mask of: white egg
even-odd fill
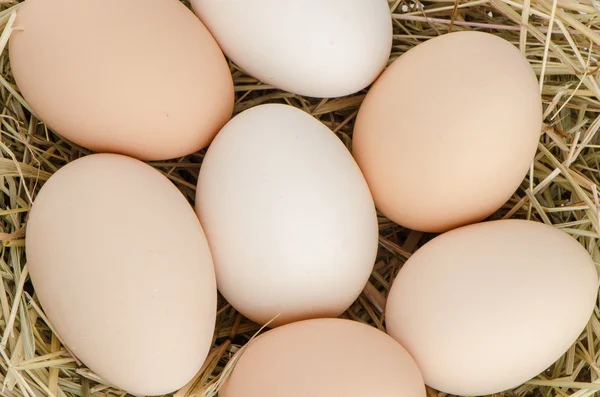
[[[265,83],[297,94],[314,97],[337,97],[352,94],[364,88],[374,81],[385,66],[391,52],[392,38],[392,22],[387,0],[257,0],[242,2],[235,0],[191,0],[194,10],[213,35],[226,55],[248,73]]]
[[[205,230],[213,256],[219,291],[234,307],[247,317],[262,324],[279,315],[272,326],[309,318],[338,316],[350,306],[362,291],[372,270],[378,246],[378,226],[373,200],[365,180],[349,151],[332,131],[313,117],[291,106],[270,104],[255,107],[236,116],[219,133],[208,150],[200,171],[195,207]]]

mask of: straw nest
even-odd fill
[[[523,51],[542,82],[545,116],[544,130],[532,170],[509,202],[495,214],[493,218],[526,218],[550,224],[570,234],[589,250],[598,265],[600,261],[599,239],[600,119],[600,87],[598,81],[600,45],[600,30],[594,27],[600,20],[600,3],[596,0],[478,0],[456,3],[451,0],[389,0],[394,20],[394,40],[391,61],[420,42],[452,30],[481,30],[506,38]],[[28,211],[39,188],[58,168],[89,152],[52,133],[28,111],[28,106],[19,94],[11,75],[6,46],[18,4],[2,0],[0,4],[0,22],[3,33],[0,37],[0,239],[2,243],[0,258],[0,376],[2,396],[88,396],[125,395],[121,391],[113,389],[69,355],[52,333],[28,279],[24,249],[24,237]],[[591,396],[599,390],[600,314],[598,306],[585,331],[567,353],[545,373],[515,390],[503,393],[507,396]],[[380,248],[377,263],[365,292],[343,316],[384,329],[382,312],[386,295],[395,274],[414,250],[431,236],[405,229],[380,216]],[[350,147],[353,122],[365,92],[338,99],[322,100],[300,97],[262,84],[231,64],[237,94],[236,113],[265,102],[287,103],[302,109],[320,120],[333,130],[346,145]],[[213,349],[202,370],[188,390],[181,391],[179,395],[212,395],[218,386],[219,374],[231,368],[232,357],[260,328],[242,317],[221,298]],[[171,161],[149,163],[169,177],[192,203],[196,179],[204,152]],[[551,328],[561,318],[548,318],[545,326]],[[429,396],[443,395],[429,389]]]

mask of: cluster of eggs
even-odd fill
[[[177,0],[27,0],[19,11],[10,40],[10,62],[17,86],[37,116],[62,136],[98,153],[71,162],[54,174],[38,193],[28,221],[26,243],[29,270],[38,298],[63,343],[89,367],[108,382],[138,395],[160,395],[183,387],[203,365],[213,341],[218,289],[231,305],[251,320],[274,328],[251,342],[221,390],[222,396],[425,396],[425,384],[449,393],[474,395],[498,392],[520,384],[547,368],[567,350],[588,322],[596,300],[597,276],[593,260],[577,241],[548,225],[518,220],[480,222],[501,207],[520,185],[532,162],[541,130],[542,108],[537,80],[528,62],[512,44],[486,33],[459,32],[429,40],[400,55],[383,73],[392,47],[392,22],[386,0],[253,1],[193,0],[195,14]],[[392,221],[415,230],[443,233],[419,249],[401,269],[391,287],[386,309],[386,333],[358,322],[336,319],[358,298],[372,272],[378,246],[377,208]],[[355,120],[352,155],[331,130],[307,113],[283,104],[258,105],[233,117],[234,86],[224,53],[245,71],[269,85],[301,95],[326,98],[350,95],[372,84]],[[210,144],[199,173],[195,211],[167,177],[140,160],[163,160],[196,152]],[[561,318],[553,327],[546,327],[551,318]]]

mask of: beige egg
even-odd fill
[[[174,185],[158,171],[138,160],[115,154],[96,154],[76,160],[56,172],[41,189],[33,205],[27,225],[26,246],[28,266],[37,297],[55,330],[69,349],[93,371],[108,382],[137,395],[159,395],[171,392],[186,384],[200,369],[211,346],[216,314],[216,284],[210,251],[202,228],[191,206]]]
[[[541,131],[542,109],[539,87],[536,77],[528,62],[514,45],[494,35],[477,32],[456,32],[431,39],[413,48],[395,60],[376,82],[367,95],[357,116],[353,139],[353,153],[366,178],[378,209],[392,221],[409,228],[429,232],[440,232],[484,219],[503,205],[517,189],[532,163]]]
[[[426,384],[445,393],[470,396],[496,393],[518,386],[545,370],[565,353],[582,332],[591,316],[597,296],[598,278],[594,264],[587,252],[575,239],[559,230],[541,223],[521,220],[502,220],[466,226],[453,230],[435,238],[418,250],[401,269],[392,286],[386,308],[386,324],[388,332],[410,352],[421,369]]]
[[[19,89],[38,117],[62,136],[94,151],[120,153],[146,160],[159,160],[190,154],[206,146],[232,115],[234,97],[232,80],[225,57],[208,31],[189,9],[176,0],[27,0],[19,10],[10,41],[10,65]]]
[[[280,104],[268,104],[254,107],[237,115],[221,130],[208,150],[201,167],[196,194],[196,210],[205,229],[214,259],[219,290],[232,306],[257,323],[273,326],[310,318],[337,317],[350,307],[364,288],[372,271],[378,249],[378,228],[375,207],[366,182],[351,154],[337,136],[316,118],[294,107]]]
[[[331,397],[335,396],[352,397],[376,396],[381,397],[426,397],[425,389],[420,372],[413,360],[403,347],[386,334],[370,326],[349,320],[335,319],[313,319],[290,324],[271,330],[252,341],[239,360],[219,393],[219,397],[245,397],[250,396],[273,397]]]

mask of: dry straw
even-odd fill
[[[421,42],[452,30],[482,30],[502,37],[516,45],[527,57],[540,79],[545,108],[545,123],[538,150],[531,172],[511,199],[494,218],[529,218],[552,225],[572,235],[590,252],[596,262],[600,263],[599,237],[600,121],[600,87],[598,80],[600,49],[600,4],[597,0],[478,0],[455,3],[451,0],[436,0],[420,3],[416,0],[390,0],[394,23],[394,43],[392,59]],[[10,397],[123,395],[77,362],[61,344],[40,308],[29,281],[23,246],[24,229],[33,197],[47,178],[66,163],[84,155],[87,151],[64,140],[47,130],[34,116],[14,85],[5,48],[19,5],[8,1],[0,1],[0,101],[0,277],[0,395]],[[510,396],[591,396],[599,391],[600,313],[597,309],[580,338],[555,365],[535,379],[503,395]],[[428,236],[406,230],[380,217],[380,251],[369,285],[345,316],[383,329],[382,310],[391,281],[406,259]],[[344,144],[350,145],[353,121],[365,92],[341,99],[319,100],[299,97],[262,84],[231,65],[237,93],[236,112],[267,102],[287,103],[302,109],[318,118],[336,132]],[[213,349],[202,371],[186,389],[179,392],[178,396],[213,395],[219,384],[219,374],[230,369],[233,355],[259,330],[258,326],[243,318],[224,302],[220,301]],[[151,163],[175,183],[189,200],[193,200],[196,179],[203,153],[171,161]],[[550,329],[563,319],[548,317],[544,326]],[[434,390],[427,390],[431,397],[439,394]]]

